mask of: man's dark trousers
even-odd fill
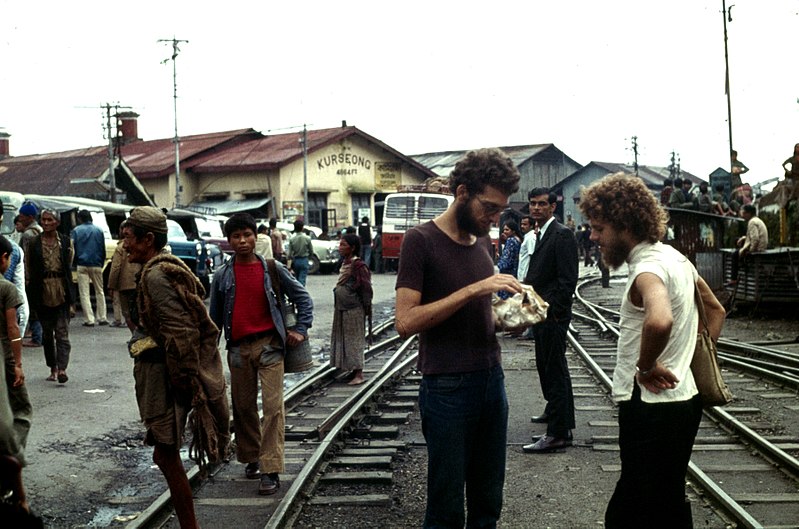
[[[547,403],[544,413],[549,416],[547,435],[566,439],[570,430],[575,428],[574,401],[572,386],[566,358],[566,335],[569,325],[569,320],[556,321],[551,317],[544,322],[532,327],[535,340],[535,349],[536,363],[543,395]]]

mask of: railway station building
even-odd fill
[[[175,147],[172,139],[145,141],[136,138],[136,127],[128,126],[121,151],[124,159],[160,206],[172,207],[178,205],[209,214],[227,215],[238,212],[250,212],[257,218],[275,217],[289,222],[299,217],[329,233],[339,228],[357,224],[364,215],[374,224],[380,224],[382,199],[388,194],[397,191],[398,186],[419,184],[435,174],[411,158],[355,127],[343,122],[341,127],[266,135],[252,129],[245,129],[180,137],[179,179],[175,178]],[[307,211],[304,210],[305,190],[307,186]]]
[[[176,151],[173,138],[145,140],[138,137],[138,113],[124,112],[117,115],[119,133],[113,151],[114,179],[110,178],[108,147],[92,147],[56,153],[8,157],[9,134],[4,133],[0,143],[0,190],[47,195],[66,195],[110,201],[113,185],[117,201],[132,205],[152,204],[169,209],[180,207],[206,214],[229,215],[238,212],[248,212],[259,218],[275,217],[290,222],[299,217],[329,233],[339,228],[357,224],[363,216],[369,217],[372,226],[381,223],[383,198],[404,185],[417,185],[436,175],[432,171],[376,138],[345,122],[340,127],[266,135],[251,128],[179,137],[178,170],[176,179]],[[308,211],[304,211],[306,187]]]

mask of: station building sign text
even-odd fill
[[[359,168],[370,171],[373,165],[370,159],[362,155],[347,153],[333,153],[316,160],[317,164],[317,169],[321,171],[331,167],[336,168],[336,175],[354,175],[358,174]]]

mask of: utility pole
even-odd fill
[[[674,151],[671,152],[670,164],[668,168],[669,170],[669,175],[672,180],[680,176],[681,172],[680,167],[680,159],[679,154]]]
[[[303,128],[302,137],[300,141],[302,143],[303,155],[303,215],[305,223],[309,224],[308,213],[308,193],[307,170],[307,128],[304,123]]]
[[[638,176],[639,175],[638,170],[638,149],[637,136],[633,136],[632,139],[632,148],[634,155],[634,163],[633,165],[636,176]]]
[[[725,72],[725,92],[727,100],[728,126],[730,169],[731,174],[733,171],[732,160],[731,156],[733,149],[732,125],[731,118],[730,72],[729,68],[728,49],[727,21],[732,22],[731,14],[732,4],[728,9],[726,6],[726,0],[722,0],[722,5],[724,44]]]
[[[181,206],[181,195],[182,187],[180,183],[180,169],[179,140],[177,118],[177,95],[176,72],[176,59],[180,50],[177,44],[184,43],[188,43],[188,40],[181,40],[174,37],[171,39],[159,39],[158,42],[171,43],[173,50],[172,56],[162,61],[162,65],[171,60],[173,65],[173,88],[174,110],[174,133],[175,155],[175,207]]]
[[[109,179],[109,201],[113,203],[117,201],[116,191],[115,170],[115,155],[114,151],[119,142],[118,141],[119,132],[117,120],[117,116],[120,109],[129,109],[133,107],[121,106],[118,103],[114,105],[107,103],[101,107],[105,110],[106,116],[106,130],[108,143]],[[111,111],[113,107],[114,112]],[[114,118],[113,124],[112,117]]]

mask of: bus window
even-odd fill
[[[413,218],[415,206],[415,198],[412,196],[406,196],[404,197],[389,197],[386,201],[384,216],[388,218]]]
[[[418,218],[421,220],[427,220],[435,218],[447,209],[449,202],[447,198],[443,196],[419,196],[419,205]]]

